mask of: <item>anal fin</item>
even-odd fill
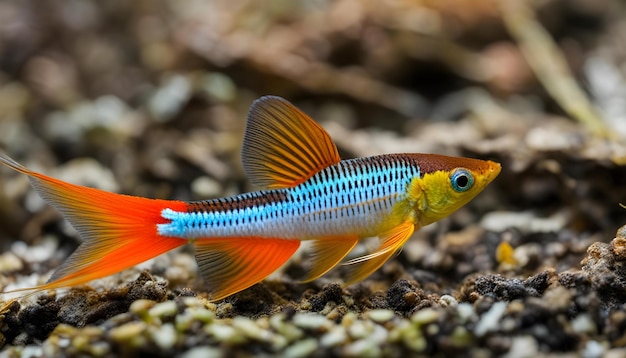
[[[211,300],[218,300],[243,290],[263,280],[287,261],[299,247],[301,241],[284,239],[249,237],[240,238],[212,238],[195,240],[196,256],[201,274],[207,283],[211,294]]]
[[[345,282],[346,286],[362,280],[382,266],[397,250],[401,248],[404,244],[411,236],[415,230],[415,224],[407,221],[382,235],[380,237],[381,242],[379,246],[373,253],[347,261],[344,265],[349,265],[348,276]]]
[[[302,282],[310,282],[320,277],[325,274],[338,264],[354,247],[358,241],[358,235],[351,236],[327,237],[316,239],[311,247],[310,264],[311,268],[303,278],[298,281]]]

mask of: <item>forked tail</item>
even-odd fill
[[[185,202],[175,201],[157,200],[118,194],[72,184],[32,171],[0,152],[0,164],[27,175],[35,189],[44,200],[59,210],[62,214],[80,234],[83,242],[63,264],[56,270],[47,283],[32,288],[17,290],[38,292],[44,290],[75,286],[116,273],[150,259],[186,243],[184,239],[161,236],[157,234],[157,224],[167,222],[161,216],[161,211],[166,207],[175,210],[185,210],[186,206]]]

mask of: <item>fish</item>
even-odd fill
[[[342,262],[346,267],[345,286],[362,280],[378,269],[399,251],[416,230],[449,215],[470,201],[498,176],[501,165],[493,161],[431,154],[401,153],[342,160],[329,134],[309,116],[285,99],[275,96],[264,96],[253,102],[248,114],[241,152],[243,168],[248,178],[259,190],[228,197],[189,202],[148,198],[108,192],[59,180],[29,169],[0,152],[0,164],[26,175],[37,193],[49,204],[57,209],[78,232],[82,242],[44,284],[16,291],[36,292],[78,286],[114,274],[184,245],[193,245],[200,274],[204,280],[210,301],[221,300],[260,282],[288,261],[304,241],[310,241],[309,255],[310,267],[298,281],[309,282],[322,276]],[[360,240],[378,237],[378,247],[370,253],[349,260],[345,259]]]

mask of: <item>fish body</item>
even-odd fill
[[[401,202],[408,200],[406,189],[411,179],[420,173],[415,159],[408,155],[384,155],[374,157],[345,160],[323,169],[304,182],[294,187],[254,192],[232,197],[189,203],[187,211],[179,212],[169,209],[164,210],[163,216],[172,222],[157,225],[160,235],[189,238],[244,236],[264,236],[285,239],[311,240],[320,237],[354,234],[361,237],[375,236],[386,227],[396,226],[406,215],[410,215],[409,211],[394,214],[394,208]]]
[[[391,154],[345,160],[340,159],[334,144],[326,132],[304,113],[282,98],[267,96],[255,101],[249,113],[242,151],[244,169],[252,183],[264,188],[259,191],[223,198],[192,202],[157,200],[110,193],[61,181],[30,170],[1,153],[0,163],[29,176],[34,187],[47,202],[56,207],[79,232],[84,241],[52,276],[47,283],[30,289],[34,292],[62,287],[76,286],[120,271],[187,243],[194,245],[199,266],[213,300],[221,299],[261,281],[289,259],[303,240],[311,240],[310,269],[301,281],[312,281],[339,264],[362,238],[379,236],[379,247],[371,253],[345,262],[349,267],[346,285],[361,280],[384,264],[411,236],[414,231],[448,215],[467,203],[488,185],[499,174],[500,166],[496,162],[431,154]]]

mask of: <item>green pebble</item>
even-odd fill
[[[403,336],[403,342],[405,346],[413,351],[418,352],[423,352],[427,347],[427,342],[425,338],[421,334],[418,330],[412,328],[409,330],[407,330]]]
[[[460,347],[460,348],[469,346],[472,342],[472,335],[468,332],[466,328],[462,326],[456,326],[451,335],[451,344],[456,347]]]
[[[90,343],[89,337],[81,334],[76,336],[72,339],[72,344],[71,342],[72,347],[79,351],[84,351],[89,347]]]

